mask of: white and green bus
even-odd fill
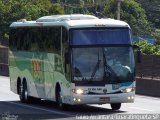
[[[120,109],[122,103],[130,103],[134,102],[135,90],[135,66],[132,41],[132,36],[130,26],[125,22],[112,19],[100,19],[94,16],[88,15],[78,15],[61,15],[45,16],[40,18],[35,21],[30,21],[22,20],[14,22],[10,25],[10,33],[9,44],[10,48],[9,55],[9,68],[11,89],[14,93],[19,94],[21,102],[28,103],[32,97],[48,100],[56,102],[58,106],[62,108],[66,104],[74,105],[89,104],[111,104],[111,108],[114,110]]]

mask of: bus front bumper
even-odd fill
[[[100,104],[115,103],[133,103],[134,101],[135,96],[135,92],[130,92],[128,93],[113,94],[99,95],[80,95],[74,94],[71,98],[71,102],[72,100],[71,104],[73,105],[88,104]]]

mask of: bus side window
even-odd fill
[[[22,50],[24,50],[28,51],[29,49],[30,42],[29,39],[30,41],[29,35],[29,31],[28,33],[29,29],[28,28],[24,28],[23,30],[24,34],[23,35],[22,46]]]
[[[16,28],[11,28],[10,32],[9,41],[9,45],[11,50],[17,50],[16,43],[17,36],[17,32]]]
[[[23,32],[23,28],[19,28],[18,30],[17,28],[17,43],[16,41],[17,45],[17,50],[21,50],[22,48],[22,42],[20,41],[23,41],[23,37],[24,33]]]
[[[31,28],[30,37],[30,41],[31,39],[30,44],[31,44],[30,47],[30,51],[39,51],[38,47],[39,49],[38,45],[37,36],[37,34],[39,34],[37,30],[37,28]]]
[[[60,49],[61,51],[60,46],[60,37],[61,39],[60,32],[60,27],[44,27],[42,30],[42,40],[44,45],[45,43],[45,51],[48,52],[58,54],[60,54]]]

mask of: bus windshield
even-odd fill
[[[101,28],[97,29],[75,29],[71,30],[71,32],[70,37],[71,35],[70,44],[73,46],[72,51],[72,57],[73,77],[73,81],[107,81],[110,83],[116,82],[120,82],[133,81],[134,79],[134,68],[135,70],[133,50],[131,46],[132,45],[130,31],[128,28],[107,28],[99,29]]]
[[[134,81],[134,60],[132,47],[95,47],[87,48],[89,47],[86,48],[73,48],[72,51],[72,57],[73,77],[73,81],[100,81],[105,81],[109,83],[118,82]]]

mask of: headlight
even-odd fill
[[[130,88],[122,89],[121,92],[126,93],[135,91],[135,88],[131,87],[133,88]]]
[[[72,92],[78,94],[83,94],[83,90],[81,89],[72,89]]]

